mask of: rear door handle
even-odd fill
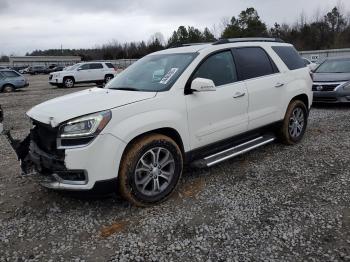
[[[274,86],[277,88],[283,87],[284,85],[284,83],[278,83]]]
[[[239,98],[245,96],[246,93],[245,92],[241,93],[243,92],[239,92],[235,93],[236,94],[232,97],[235,98]]]

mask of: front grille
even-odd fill
[[[34,127],[31,131],[31,137],[32,139],[42,151],[52,154],[56,152],[57,152],[57,146],[56,142],[58,130],[59,129],[53,128],[49,125],[41,123],[42,122],[33,121]]]
[[[314,100],[312,101],[317,102],[336,102],[337,100],[337,98],[333,97],[314,97]]]
[[[49,78],[50,81],[53,77],[53,75],[50,75]]]
[[[312,90],[315,91],[327,91],[325,92],[329,91],[327,92],[331,91],[334,91],[337,86],[338,88],[338,84],[334,84],[332,85],[313,85]]]

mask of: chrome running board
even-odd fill
[[[250,151],[257,148],[273,142],[276,138],[275,136],[271,135],[263,135],[247,142],[240,144],[226,150],[217,153],[206,157],[203,159],[194,162],[192,166],[201,167],[210,167],[229,159],[241,155]]]

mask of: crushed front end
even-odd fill
[[[61,189],[66,185],[84,185],[88,183],[86,171],[82,170],[68,170],[65,164],[65,149],[58,149],[57,142],[58,132],[58,128],[54,128],[47,124],[32,120],[33,127],[30,131],[30,133],[23,141],[15,140],[9,131],[4,131],[4,134],[7,138],[11,146],[14,150],[21,165],[22,175],[27,176],[31,176],[45,187],[55,189]]]

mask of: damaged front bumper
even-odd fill
[[[79,186],[83,186],[88,184],[88,178],[87,171],[83,170],[70,170],[65,167],[65,154],[64,150],[57,151],[56,154],[50,154],[42,150],[35,142],[33,138],[34,136],[32,129],[31,132],[23,141],[15,140],[12,136],[9,130],[4,130],[3,133],[7,139],[16,154],[20,164],[23,176],[31,176],[31,178],[47,188],[61,190],[80,190]]]
[[[27,137],[23,141],[15,140],[7,129],[3,132],[16,154],[21,166],[22,171],[22,175],[28,176],[29,179],[37,181],[44,187],[57,190],[76,191],[90,191],[100,187],[104,192],[109,190],[107,184],[114,189],[117,187],[115,182],[118,176],[119,165],[124,151],[126,147],[126,143],[118,138],[111,134],[101,134],[88,144],[80,146],[63,146],[57,137],[58,130],[50,125],[33,120],[34,126]]]

